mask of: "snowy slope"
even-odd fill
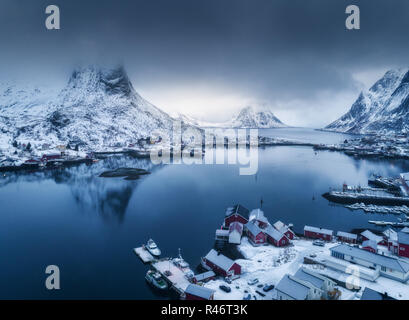
[[[284,124],[268,109],[256,111],[253,107],[249,106],[242,109],[232,120],[224,122],[207,122],[198,120],[186,115],[179,114],[179,119],[185,123],[192,125],[203,127],[236,128],[275,128],[286,127],[286,125]]]
[[[113,146],[124,146],[142,137],[150,136],[154,130],[160,129],[169,132],[172,127],[173,118],[143,99],[134,89],[123,67],[118,67],[110,69],[91,66],[74,70],[66,86],[57,96],[37,89],[20,89],[12,85],[4,85],[0,87],[0,130],[2,134],[0,149],[7,150],[14,139],[21,143],[31,142],[33,146],[45,143],[53,145],[64,144],[75,142],[95,151],[104,150]]]
[[[349,111],[339,119],[327,126],[325,129],[342,132],[359,133],[380,133],[384,134],[401,133],[409,132],[409,74],[408,69],[400,69],[398,70],[390,70],[366,92],[362,92],[354,103]]]

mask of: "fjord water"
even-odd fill
[[[131,250],[153,237],[162,250],[163,256],[176,256],[180,247],[185,259],[193,266],[198,266],[201,257],[212,247],[215,229],[221,226],[225,208],[238,202],[250,209],[259,207],[261,197],[265,214],[272,221],[280,219],[287,223],[293,223],[296,231],[301,232],[305,224],[347,231],[356,228],[370,227],[367,219],[396,221],[397,217],[351,211],[341,206],[330,205],[321,195],[331,187],[338,187],[344,182],[353,185],[366,185],[368,176],[373,172],[393,176],[409,169],[404,161],[358,160],[340,153],[325,151],[316,152],[310,147],[277,146],[259,149],[259,171],[255,176],[240,176],[238,165],[179,165],[153,166],[150,161],[121,157],[111,157],[90,166],[84,165],[32,173],[7,173],[0,178],[0,299],[48,298],[97,299],[148,299],[167,298],[156,293],[146,284],[144,278],[147,269]],[[328,143],[335,143],[346,139],[345,135],[295,128],[290,129],[266,130],[265,135]],[[105,170],[120,167],[134,167],[150,170],[151,174],[132,181],[116,178],[99,178],[99,174]],[[48,291],[44,284],[46,277],[45,270],[47,265],[58,265],[61,273],[61,290]]]

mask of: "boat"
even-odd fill
[[[189,269],[190,271],[190,267],[189,265],[183,258],[181,254],[181,251],[179,247],[178,252],[178,257],[173,259],[172,260],[173,264],[181,269],[182,271],[185,270]]]
[[[146,281],[153,286],[158,289],[162,290],[166,290],[168,287],[168,286],[166,282],[160,274],[160,273],[153,270],[148,270],[145,277]]]
[[[161,251],[156,244],[152,239],[149,239],[146,246],[144,247],[154,256],[159,256],[161,255]]]

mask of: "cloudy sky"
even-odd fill
[[[89,63],[123,63],[137,91],[147,99],[169,113],[182,112],[208,121],[224,121],[247,104],[269,106],[282,121],[290,125],[314,127],[321,127],[336,119],[348,109],[361,90],[367,88],[389,68],[408,66],[409,46],[407,35],[409,28],[409,1],[298,0],[111,0],[47,0],[2,0],[0,6],[0,79],[14,79],[62,88],[74,66]],[[61,11],[61,31],[45,29],[45,7],[50,4],[57,4]],[[345,27],[345,8],[351,4],[359,5],[361,13],[361,30],[348,31]]]

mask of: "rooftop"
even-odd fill
[[[325,278],[319,275],[314,273],[311,271],[305,271],[302,267],[298,269],[298,270],[294,276],[295,277],[299,279],[310,283],[313,285],[318,288],[322,288],[324,284],[325,280],[324,281]]]
[[[307,297],[310,289],[308,286],[304,285],[299,282],[294,280],[287,274],[280,281],[277,285],[275,289],[278,291],[280,291],[296,300],[305,300]]]
[[[222,254],[213,249],[211,249],[209,253],[205,256],[205,259],[215,264],[219,267],[226,271],[229,270],[234,263],[235,262]]]
[[[232,207],[228,207],[226,210],[226,217],[236,214],[240,215],[248,220],[249,218],[249,210],[239,204]]]
[[[211,297],[215,291],[215,290],[210,289],[205,287],[193,284],[189,284],[185,291],[185,293],[186,293],[207,299],[207,300],[211,298]]]
[[[343,244],[334,247],[329,250],[344,254],[349,255],[359,259],[366,261],[395,270],[400,272],[407,273],[409,270],[409,263],[395,258],[382,255],[364,250],[354,247]]]
[[[357,235],[355,234],[350,233],[341,231],[338,231],[337,234],[338,237],[340,237],[352,239],[357,240]]]
[[[409,234],[404,232],[399,232],[397,235],[398,239],[398,243],[403,244],[409,245]]]
[[[306,225],[304,228],[304,231],[308,231],[318,233],[330,235],[332,236],[333,235],[333,231],[328,229],[320,228]]]
[[[368,230],[365,230],[365,231],[361,233],[361,235],[367,238],[367,239],[375,241],[377,243],[381,242],[382,240],[383,242],[383,238],[380,236],[376,235],[372,232]]]

